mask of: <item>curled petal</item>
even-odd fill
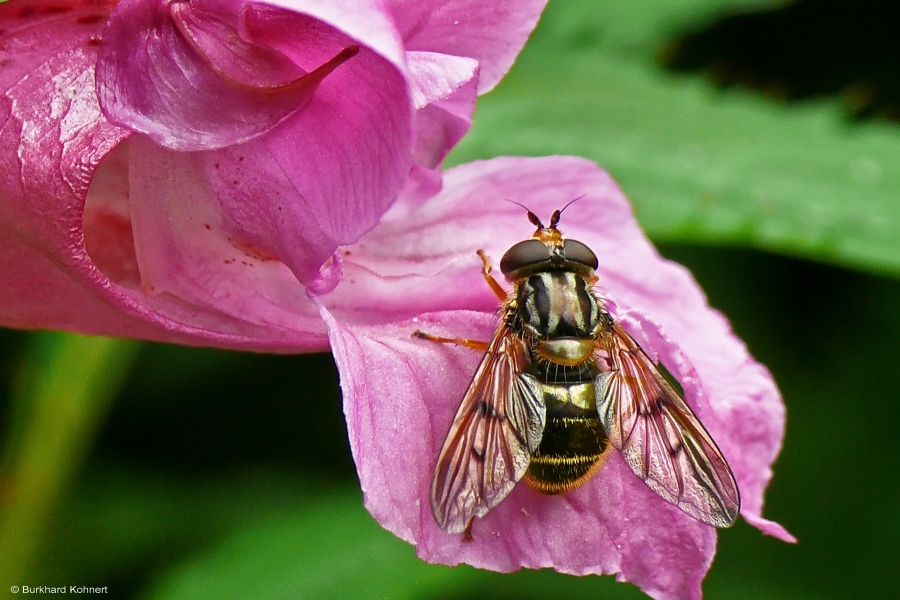
[[[410,164],[408,155],[404,156],[404,145],[409,143],[410,122],[398,118],[392,131],[381,139],[369,137],[377,127],[375,114],[340,114],[335,106],[315,103],[310,110],[298,115],[283,128],[260,140],[212,153],[204,153],[199,166],[207,183],[207,201],[219,211],[224,225],[237,237],[275,256],[289,267],[299,281],[305,284],[319,277],[321,265],[341,246],[354,243],[378,222],[402,184]],[[158,172],[148,171],[147,176],[153,178],[159,193],[168,194],[166,181]]]
[[[327,294],[333,291],[335,287],[339,284],[343,274],[342,264],[339,253],[335,253],[320,269],[320,274],[307,285],[307,294],[313,296],[319,296]]]
[[[267,28],[259,33],[287,39],[292,38],[295,33],[290,20],[284,21],[279,18],[287,13],[279,8],[305,15],[341,31],[351,38],[366,46],[405,73],[404,60],[404,44],[395,27],[393,15],[385,10],[382,0],[264,0],[253,4],[254,13],[266,20],[272,18],[276,21],[281,21],[283,28],[280,32]],[[268,43],[261,36],[257,41],[261,43]],[[248,30],[251,22],[248,18]]]
[[[470,129],[476,99],[478,76],[478,66],[476,60],[424,52],[408,52],[409,64],[414,83],[413,97],[417,107],[416,116],[416,134],[413,150],[413,167],[401,198],[392,208],[395,216],[406,213],[424,200],[436,194],[443,184],[440,166],[445,157]]]
[[[283,9],[239,1],[189,0],[122,0],[111,14],[97,68],[97,89],[105,112],[112,122],[147,135],[161,145],[177,150],[196,150],[220,148],[262,136],[305,107],[326,79],[349,62],[368,63],[375,52],[369,50],[366,58],[355,59],[360,43],[334,27],[310,17]],[[280,28],[285,20],[292,21],[293,34],[289,42],[279,41]],[[366,71],[369,64],[361,64],[356,70]],[[402,71],[402,65],[394,64],[395,70]]]
[[[246,41],[241,35],[243,16],[237,5],[229,5],[224,3],[199,0],[171,2],[168,7],[172,23],[196,54],[223,77],[238,85],[273,91],[277,88],[295,83],[307,73],[287,57],[276,50]]]
[[[311,71],[307,78],[317,76],[322,65],[331,66],[352,47],[354,56],[321,82],[302,110],[294,110],[274,129],[253,130],[266,133],[247,143],[229,146],[214,154],[205,153],[196,161],[184,160],[200,171],[190,175],[202,184],[206,199],[233,237],[286,263],[299,281],[307,285],[320,277],[320,268],[340,245],[351,244],[375,225],[394,200],[410,170],[414,115],[403,67],[397,63],[391,35],[377,27],[385,16],[370,6],[335,14],[336,7],[306,6],[304,10],[347,25],[371,45],[357,47],[355,38],[312,16],[262,4],[213,4],[201,1],[198,8],[172,8],[190,28],[190,56],[200,56],[194,48],[202,46],[204,55],[215,56],[215,68],[196,69],[221,79],[220,71],[229,70],[229,86],[252,75],[253,57],[272,67],[285,60]],[[164,111],[176,107],[178,116],[195,109],[205,127],[225,123],[210,118],[205,101],[162,104]],[[147,188],[156,190],[148,203],[167,203],[163,196],[172,196],[166,179],[153,170],[144,170]],[[225,48],[216,45],[224,17],[240,18],[240,37]],[[201,128],[173,121],[174,131],[212,147],[246,137],[228,135],[209,145],[196,137]],[[236,106],[242,126],[254,128],[253,111]],[[359,22],[369,11],[369,30],[361,30]],[[218,5],[226,17],[208,15]],[[181,32],[169,26],[169,33],[182,40]],[[124,27],[137,27],[133,21],[120,20]],[[247,48],[265,48],[265,53],[251,52]],[[201,89],[212,94],[217,88],[206,86]],[[164,221],[158,207],[151,210]],[[236,61],[239,50],[247,55]]]
[[[379,37],[378,20],[372,16],[367,39],[371,45],[360,46],[359,54],[327,78],[306,107],[252,146],[231,148],[223,156],[222,169],[233,169],[235,177],[227,176],[218,183],[217,196],[235,224],[244,218],[236,213],[261,205],[258,218],[246,228],[256,244],[269,249],[287,263],[300,281],[306,283],[319,276],[319,268],[340,245],[352,244],[378,223],[401,189],[412,165],[414,114],[404,70],[385,56],[391,48]],[[310,17],[256,4],[247,27],[265,38],[267,44],[299,62],[296,45],[297,32],[302,30],[305,40],[318,39],[320,56],[313,55],[311,42],[302,50],[310,61],[326,60],[353,40],[348,37],[334,40],[329,26]],[[366,12],[345,9],[346,28],[352,32]],[[317,17],[336,18],[332,12],[342,5],[338,2],[326,9],[317,4]],[[258,192],[267,192],[269,176],[279,183],[271,185],[285,191],[272,198]],[[239,164],[239,156],[247,156],[247,162]],[[237,179],[239,186],[230,185]]]
[[[406,210],[417,202],[433,195],[440,189],[441,177],[437,169],[447,154],[469,130],[476,97],[479,69],[477,61],[467,58],[427,52],[412,51],[407,54],[413,85],[413,97],[416,108],[416,137],[413,155],[415,164],[402,204],[409,204]]]

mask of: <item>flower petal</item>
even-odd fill
[[[194,305],[172,296],[142,294],[132,234],[127,167],[127,139],[132,133],[109,124],[100,110],[92,84],[99,37],[109,7],[92,1],[67,7],[40,2],[19,1],[0,4],[0,17],[3,45],[0,75],[0,140],[0,191],[5,199],[0,208],[0,323],[19,328],[51,328],[90,333],[247,349],[298,350],[309,346],[300,327],[287,332],[265,328]],[[325,343],[321,322],[316,318],[320,343]]]
[[[239,1],[196,0],[172,2],[161,0],[122,0],[111,15],[99,59],[97,87],[104,110],[112,122],[148,135],[158,143],[172,149],[189,150],[215,149],[253,139],[272,130],[308,103],[324,81],[355,64],[338,89],[347,94],[359,74],[368,74],[371,61],[388,62],[397,72],[393,78],[402,80],[403,63],[392,62],[368,49],[357,58],[358,41],[335,28],[311,17],[279,8]],[[370,8],[375,23],[385,20],[381,12]],[[285,23],[293,27],[289,41],[283,38]],[[370,37],[383,44],[381,32]],[[359,92],[367,92],[371,87],[362,83]]]
[[[390,45],[396,34],[376,27],[387,27],[384,14],[374,8],[361,5],[337,15],[333,4],[324,10],[319,2],[298,7],[338,22],[342,18],[367,42],[370,38],[380,52],[362,46],[357,55],[324,80],[304,109],[285,117],[284,123],[246,145],[224,148],[219,155],[207,155],[194,167],[205,170],[207,198],[234,235],[286,263],[302,283],[310,284],[320,278],[320,267],[332,256],[338,246],[352,243],[377,223],[400,190],[411,166],[413,115],[409,92],[401,66],[383,56],[403,57]],[[241,11],[243,37],[305,68],[327,63],[357,41],[322,21],[278,7],[254,4]],[[201,145],[209,143],[194,136],[207,125],[217,127],[222,123],[210,121],[205,100],[196,104],[196,116],[206,124],[195,126],[175,120],[169,124],[178,135],[188,135]],[[143,171],[156,181],[147,185],[165,195],[166,182],[150,171]],[[370,29],[364,31],[358,26],[368,13]],[[236,140],[228,135],[212,145]],[[164,223],[166,216],[157,210],[154,214]],[[240,108],[238,117],[243,120],[245,111]],[[149,201],[168,203],[160,197]],[[216,86],[204,89],[214,94]]]
[[[176,297],[191,304],[270,331],[273,337],[293,338],[297,347],[311,350],[325,348],[324,331],[314,307],[294,275],[269,248],[257,245],[254,238],[243,235],[248,229],[239,230],[224,216],[222,207],[215,202],[217,185],[231,184],[236,171],[217,167],[230,159],[239,164],[241,156],[223,156],[221,151],[184,154],[158,147],[145,137],[137,136],[129,141],[130,198],[136,253],[144,293],[151,296]],[[257,191],[272,192],[271,196],[261,194],[260,199],[272,199],[273,206],[264,205],[263,211],[279,206],[279,184],[285,185],[283,178],[271,181],[267,190],[258,181]],[[250,222],[255,216],[253,204],[244,207]],[[257,156],[249,151],[248,160],[253,161]],[[251,169],[254,175],[261,176],[260,170]],[[246,182],[234,179],[238,186]]]
[[[417,107],[416,116],[416,137],[413,149],[413,167],[401,198],[392,208],[396,211],[407,212],[439,191],[442,185],[441,163],[452,148],[458,143],[471,127],[477,92],[478,74],[478,62],[471,59],[424,52],[409,52],[409,65],[413,80],[413,97]]]
[[[268,246],[285,261],[303,283],[317,278],[320,267],[340,245],[352,244],[379,222],[402,188],[412,164],[414,113],[404,69],[383,56],[390,49],[382,39],[392,32],[375,29],[378,21],[373,15],[370,32],[364,32],[380,52],[361,46],[358,55],[324,81],[308,105],[258,142],[264,147],[248,148],[260,170],[254,177],[246,164],[238,168],[241,182],[264,178],[274,170],[279,180],[286,180],[294,194],[281,213],[272,214],[267,224],[255,223],[253,236],[268,236],[267,244],[259,237],[257,245]],[[299,61],[295,53],[297,30],[303,30],[305,38],[321,41],[321,57],[311,56],[311,46],[303,51],[314,62],[329,57],[353,39],[333,39],[320,22],[287,11],[256,6],[247,26],[265,36],[266,44]],[[231,188],[227,177],[219,190],[226,211],[244,199],[251,205],[263,197]],[[366,11],[345,9],[348,30],[353,31]],[[329,4],[327,11],[316,3],[317,15],[329,18],[342,3]],[[246,155],[245,148],[236,148],[228,153]],[[271,247],[276,240],[283,248]]]
[[[534,203],[533,209],[549,214],[570,200],[586,193],[588,197],[571,207],[570,212],[582,204],[604,203],[591,211],[595,214],[609,208],[609,215],[599,220],[595,215],[590,222],[598,224],[597,230],[579,237],[597,240],[595,250],[614,245],[615,237],[606,242],[605,234],[615,235],[619,224],[632,217],[626,201],[613,181],[590,161],[568,157],[540,158],[505,158],[470,163],[444,172],[444,189],[413,211],[407,198],[401,198],[379,225],[356,244],[343,250],[344,280],[327,301],[338,318],[344,318],[343,309],[358,316],[365,302],[368,322],[383,322],[408,318],[424,312],[457,309],[494,311],[498,301],[484,283],[476,250],[485,249],[496,267],[502,254],[515,243],[530,236],[533,231],[520,207],[503,200],[507,198]]]
[[[459,401],[480,357],[476,352],[410,338],[417,327],[438,335],[485,339],[493,330],[491,314],[454,311],[421,315],[415,320],[385,325],[344,327],[323,309],[341,379],[348,429],[367,508],[380,523],[401,538],[417,545],[417,554],[426,561],[454,565],[462,563],[509,573],[520,568],[552,568],[569,574],[614,574],[633,582],[656,598],[699,598],[700,583],[709,566],[715,545],[715,529],[697,522],[659,498],[635,477],[616,453],[591,482],[573,492],[558,496],[543,496],[521,483],[503,503],[473,525],[473,543],[438,530],[431,513],[429,497],[434,462]]]
[[[278,15],[276,11],[268,12],[265,7],[281,8],[311,17],[341,31],[378,54],[401,70],[404,70],[404,45],[394,25],[393,16],[384,9],[381,0],[263,0],[253,5],[261,14]],[[289,39],[293,34],[288,27],[280,35]]]
[[[193,0],[189,2],[171,2],[168,8],[174,27],[182,34],[183,40],[215,71],[235,84],[259,89],[276,88],[288,85],[304,76],[306,72],[278,51],[246,41],[242,36],[242,13],[239,5],[205,0]]]
[[[560,227],[567,236],[588,244],[600,257],[599,291],[614,302],[623,324],[652,356],[657,356],[682,380],[688,400],[729,459],[744,496],[743,513],[752,524],[765,525],[758,513],[783,432],[784,409],[770,375],[750,357],[720,314],[711,309],[687,270],[661,258],[639,229],[626,199],[608,176],[591,163],[578,158],[554,157],[539,159],[505,158],[457,167],[446,173],[443,192],[413,211],[383,222],[345,257],[345,269],[352,280],[364,266],[374,281],[363,287],[377,291],[366,299],[376,307],[364,323],[354,312],[329,302],[346,297],[340,285],[322,310],[341,375],[351,442],[369,509],[384,526],[415,545],[425,560],[450,564],[462,562],[502,571],[549,566],[570,573],[617,573],[657,598],[697,598],[715,548],[715,532],[659,498],[628,469],[617,453],[587,485],[561,497],[543,497],[522,484],[499,506],[474,524],[475,543],[467,544],[438,530],[429,511],[430,481],[438,450],[479,358],[475,352],[409,338],[415,328],[446,336],[488,340],[498,302],[481,279],[475,249],[482,247],[496,260],[508,247],[532,233],[521,209],[501,199],[514,198],[545,218],[575,197],[585,196],[565,212]],[[411,309],[404,318],[398,315],[403,304]],[[477,312],[455,311],[451,308],[475,308]],[[427,313],[428,307],[442,307],[441,312]],[[777,535],[778,525],[763,530]]]
[[[4,199],[0,213],[0,275],[0,302],[3,324],[20,327],[85,327],[76,313],[77,309],[96,311],[97,320],[120,325],[123,320],[104,307],[103,299],[91,295],[77,281],[78,276],[89,282],[97,274],[81,262],[83,251],[80,236],[81,204],[89,183],[90,169],[114,145],[129,134],[105,122],[96,103],[91,84],[100,31],[111,6],[89,1],[60,9],[44,2],[8,2],[0,5],[2,40],[0,79],[2,126],[0,130],[0,191]]]
[[[412,97],[415,108],[420,109],[434,102],[447,98],[475,77],[478,71],[478,62],[474,59],[430,52],[411,51],[407,53],[407,61],[412,83]]]
[[[199,289],[213,280],[190,281],[196,270],[219,269],[216,279],[233,279],[239,288],[241,275],[228,266],[236,252],[286,264],[301,283],[310,284],[320,276],[320,268],[340,245],[352,243],[380,218],[388,191],[402,180],[401,171],[409,168],[405,163],[355,170],[350,165],[365,165],[365,160],[381,158],[374,152],[358,153],[338,139],[330,144],[328,137],[337,133],[324,128],[320,132],[307,131],[307,139],[318,133],[321,141],[290,151],[288,134],[278,135],[222,150],[185,155],[139,142],[142,164],[134,166],[133,175],[140,191],[133,200],[141,215],[138,236],[144,248],[142,272],[154,281],[153,286],[178,294],[175,278],[196,290],[188,295],[199,303],[201,295],[221,297],[214,290],[218,283],[204,293]],[[218,248],[187,250],[209,236],[193,229],[196,218],[217,229],[225,246]],[[162,241],[182,257],[183,270],[177,273],[167,267],[172,259],[158,250]],[[335,153],[343,149],[352,155],[341,161],[320,152],[321,147]],[[253,315],[242,302],[236,314]],[[184,195],[193,199],[191,206],[183,204]],[[275,279],[277,288],[285,285],[280,276]],[[290,295],[304,296],[295,290]]]
[[[492,89],[509,69],[534,28],[547,0],[524,0],[516,2],[486,2],[475,0],[449,0],[442,2],[423,2],[419,0],[390,0],[390,6],[407,50],[432,52],[474,58],[479,62],[481,70],[478,93],[483,94]]]

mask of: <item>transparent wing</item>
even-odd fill
[[[612,444],[619,449],[629,467],[659,495],[697,520],[719,527],[726,527],[733,524],[739,512],[740,499],[736,481],[722,453],[682,397],[664,377],[658,368],[632,337],[616,323],[600,339],[607,352],[611,370],[598,376],[595,386],[599,414]]]
[[[502,324],[489,346],[460,405],[438,459],[432,486],[432,509],[438,525],[448,533],[463,533],[473,518],[483,516],[507,496],[527,469],[531,455],[541,441],[545,423],[545,409],[539,382],[531,376],[523,373],[530,361],[522,340]]]

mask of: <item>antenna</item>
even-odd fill
[[[520,203],[513,200],[507,199],[503,199],[506,201],[514,204],[526,210],[529,221],[538,228],[543,229],[545,228],[543,224],[537,216],[529,209],[524,205]]]
[[[584,198],[585,194],[582,195],[572,200],[566,204],[563,208],[558,210],[554,212],[551,218],[550,224],[549,228],[555,228],[558,223],[563,212],[571,205],[575,202],[583,198]]]

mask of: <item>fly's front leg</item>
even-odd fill
[[[473,340],[455,337],[457,338],[442,337],[429,334],[417,329],[412,334],[413,337],[439,343],[447,343],[465,347],[474,350],[482,352],[486,351],[488,347],[488,342],[477,340]]]
[[[489,345],[489,342],[461,338],[457,337],[453,338],[437,336],[419,330],[412,332],[413,337],[439,343],[447,343],[465,347],[474,350],[482,352],[486,351]],[[483,263],[482,270],[483,277],[489,286],[499,299],[506,300],[508,294],[500,285],[492,275],[492,266],[489,258],[482,248],[476,251]]]
[[[483,262],[482,272],[484,279],[500,300],[505,300],[507,297],[507,293],[500,285],[492,275],[492,266],[489,258],[483,249],[480,249],[476,252]]]

